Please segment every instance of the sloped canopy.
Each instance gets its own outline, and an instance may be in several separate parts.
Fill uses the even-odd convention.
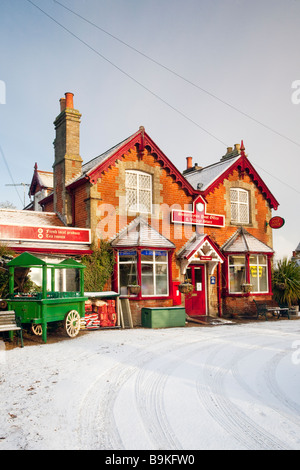
[[[244,227],[240,227],[229,239],[221,248],[223,252],[238,253],[270,253],[271,255],[275,251],[267,245],[262,242],[248,232]]]
[[[147,247],[170,248],[174,249],[175,245],[169,240],[149,225],[143,217],[140,216],[135,219],[127,226],[115,237],[111,240],[111,244],[114,248],[125,247],[143,247]]]

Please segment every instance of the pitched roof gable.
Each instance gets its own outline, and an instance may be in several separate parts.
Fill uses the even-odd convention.
[[[222,252],[237,253],[244,253],[248,252],[257,253],[274,253],[274,250],[259,240],[247,231],[244,227],[240,227],[225,243],[221,248]]]
[[[244,151],[244,146],[242,145],[240,154],[230,158],[222,159],[221,161],[190,173],[186,174],[185,177],[193,187],[194,189],[202,192],[204,196],[211,192],[216,187],[226,179],[234,170],[245,171],[250,176],[254,183],[262,193],[268,202],[271,208],[276,210],[279,204],[278,202],[248,159]]]
[[[169,248],[173,249],[176,246],[169,240],[148,224],[146,220],[143,217],[139,216],[136,218],[117,235],[111,240],[111,245],[116,248],[125,247],[146,247]]]
[[[116,164],[119,159],[123,158],[130,148],[137,146],[141,154],[146,147],[151,152],[162,167],[168,168],[168,174],[183,188],[191,195],[198,193],[189,182],[168,158],[155,143],[145,131],[143,126],[141,126],[138,131],[97,157],[84,164],[82,168],[82,175],[69,183],[68,187],[71,189],[87,180],[94,184],[103,172],[107,171],[109,167]]]

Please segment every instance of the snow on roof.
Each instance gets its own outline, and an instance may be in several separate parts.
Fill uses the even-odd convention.
[[[224,252],[233,252],[240,253],[247,252],[268,253],[272,253],[275,251],[267,245],[262,242],[245,230],[244,227],[240,227],[229,239],[220,249]]]
[[[240,158],[240,154],[236,157],[232,158],[222,161],[216,163],[195,171],[188,173],[184,175],[185,177],[195,190],[199,190],[204,191],[230,167],[234,163]]]
[[[25,210],[18,210],[0,209],[0,225],[13,225],[36,226],[64,226],[62,221],[57,214],[50,212],[29,211]]]
[[[116,236],[111,240],[111,246],[116,247],[143,246],[148,247],[175,248],[174,244],[149,225],[143,217],[138,216]]]

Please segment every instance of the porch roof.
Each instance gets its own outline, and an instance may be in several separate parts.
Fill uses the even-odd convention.
[[[115,237],[111,239],[111,244],[114,248],[139,246],[144,247],[170,248],[174,249],[175,245],[151,226],[147,222],[143,217],[139,216],[132,221],[132,222],[119,232]]]
[[[248,232],[244,227],[240,227],[225,243],[221,248],[223,252],[230,252],[241,253],[245,252],[268,253],[274,253],[273,249],[258,239]]]

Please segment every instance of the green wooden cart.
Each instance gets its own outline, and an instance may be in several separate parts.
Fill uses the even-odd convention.
[[[15,258],[7,264],[9,271],[9,296],[7,300],[8,309],[16,311],[16,316],[20,317],[21,323],[31,326],[33,333],[42,336],[43,341],[47,343],[47,323],[64,321],[64,327],[66,334],[70,337],[75,337],[80,331],[80,318],[85,316],[85,302],[87,298],[84,294],[84,282],[83,271],[85,266],[72,259],[66,259],[59,263],[49,263],[29,253],[25,252]],[[28,291],[28,284],[34,288]]]

